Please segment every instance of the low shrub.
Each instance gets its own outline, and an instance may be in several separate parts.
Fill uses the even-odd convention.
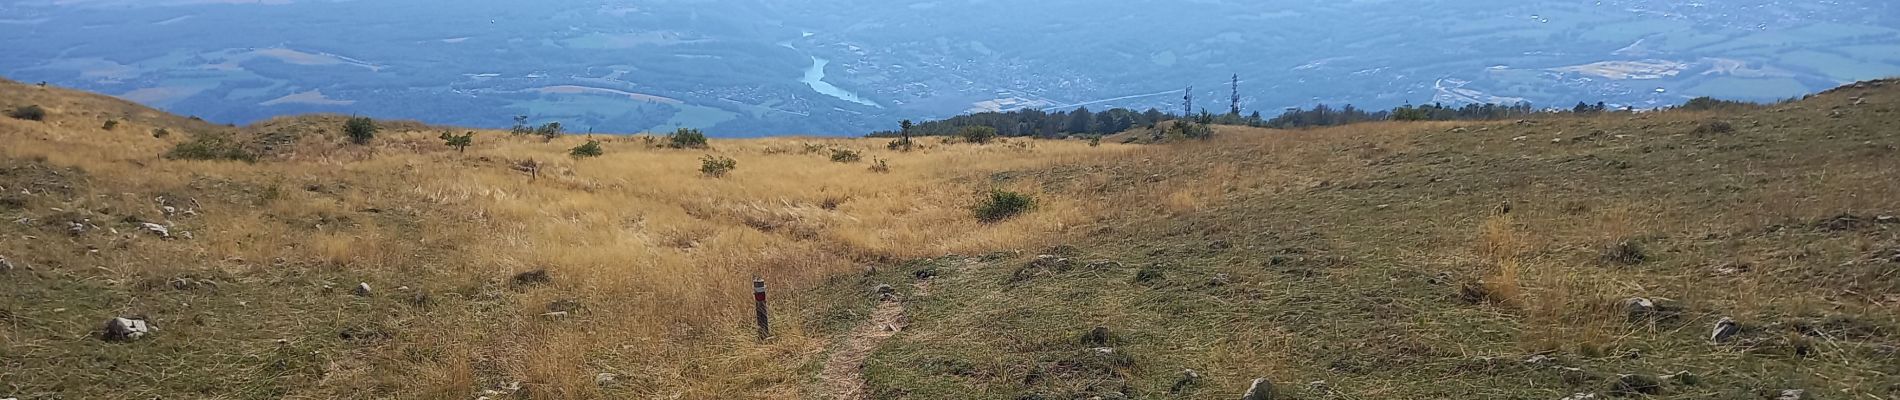
[[[115,130],[118,125],[119,125],[119,121],[115,119],[108,119],[103,123],[102,128],[103,130],[110,131]]]
[[[1016,216],[1034,209],[1037,205],[1036,200],[1028,195],[1006,190],[996,189],[990,191],[985,199],[980,202],[975,208],[975,214],[979,221],[987,223],[999,222]]]
[[[831,161],[841,163],[853,163],[861,160],[861,154],[857,151],[845,149],[833,149],[830,158]]]
[[[900,137],[887,143],[887,149],[891,150],[908,152],[912,150],[914,146],[914,142],[908,137]]]
[[[708,147],[708,140],[705,134],[701,130],[686,128],[680,128],[668,136],[668,147],[679,149],[703,149]]]
[[[604,150],[599,141],[590,140],[583,144],[570,149],[569,156],[578,159],[598,157],[604,155]]]
[[[736,170],[736,161],[728,157],[707,155],[701,158],[701,166],[699,171],[706,176],[715,178],[727,176],[731,171]]]
[[[990,142],[999,136],[995,128],[984,126],[969,126],[964,128],[960,131],[958,136],[968,143],[985,144]]]
[[[374,138],[378,128],[373,120],[367,117],[352,117],[345,123],[344,130],[347,136],[352,143],[360,145],[368,144]]]
[[[17,108],[8,113],[8,116],[15,119],[35,121],[43,121],[46,116],[46,111],[42,108],[36,105],[30,105]]]
[[[461,135],[456,135],[444,129],[438,137],[443,140],[447,146],[454,147],[460,152],[464,152],[472,143],[474,132],[469,131]]]
[[[869,168],[870,171],[878,173],[889,173],[891,169],[887,161],[880,159],[875,159],[871,164]]]

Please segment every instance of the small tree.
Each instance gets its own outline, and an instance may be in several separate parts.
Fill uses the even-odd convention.
[[[892,150],[911,151],[914,144],[911,135],[911,131],[914,127],[914,123],[910,120],[900,120],[900,138],[889,146]]]
[[[1089,136],[1088,145],[1091,147],[1099,147],[1101,143],[1102,136],[1100,135]]]
[[[959,135],[965,141],[970,143],[985,144],[995,139],[998,135],[995,128],[987,126],[966,126],[960,131]]]
[[[579,146],[570,149],[569,155],[576,159],[590,158],[602,156],[605,153],[599,141],[590,140]]]
[[[708,147],[708,140],[705,134],[700,130],[688,128],[680,128],[668,136],[668,147],[679,149],[703,149]]]
[[[701,158],[702,164],[699,171],[706,176],[716,178],[725,176],[736,169],[736,161],[728,157],[707,155]]]
[[[372,119],[365,117],[351,117],[346,123],[344,127],[345,133],[352,143],[360,145],[368,144],[373,139],[378,128]]]
[[[534,130],[534,135],[541,136],[544,142],[550,141],[563,135],[563,126],[558,122],[551,122],[544,124]]]
[[[511,128],[510,134],[519,136],[532,134],[534,130],[528,124],[529,117],[525,115],[518,115],[513,118],[514,124]]]
[[[445,141],[445,145],[457,148],[458,153],[465,152],[466,147],[471,146],[474,133],[473,131],[469,131],[461,135],[454,135],[449,131],[445,130],[441,132],[440,138]]]
[[[38,105],[30,105],[17,108],[8,113],[9,117],[22,120],[43,121],[46,115],[46,111]]]
[[[102,128],[103,130],[110,131],[114,130],[119,125],[119,121],[115,119],[108,119],[103,123]]]

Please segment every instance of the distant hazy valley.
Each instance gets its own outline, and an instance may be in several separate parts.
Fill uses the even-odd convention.
[[[475,126],[505,126],[515,114],[601,132],[661,131],[694,126],[719,135],[856,134],[891,128],[894,120],[937,118],[973,111],[1075,106],[1179,109],[1182,88],[1193,85],[1200,105],[1225,109],[1229,76],[1239,73],[1244,107],[1271,115],[1286,107],[1327,103],[1379,108],[1409,103],[1520,102],[1556,106],[1585,101],[1644,107],[1674,104],[1695,96],[1765,100],[1797,96],[1856,80],[1900,74],[1900,10],[1888,2],[1729,1],[1710,4],[1644,1],[1324,2],[1117,2],[1048,1],[1023,4],[983,1],[875,2],[821,1],[575,1],[534,4],[510,1],[17,1],[0,6],[0,75],[91,90],[219,122],[243,123],[286,113],[337,112]]]

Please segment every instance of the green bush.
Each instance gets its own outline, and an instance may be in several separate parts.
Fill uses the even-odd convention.
[[[841,163],[853,163],[861,160],[861,154],[857,151],[845,149],[833,149],[830,158],[831,161]]]
[[[959,135],[965,142],[972,143],[983,144],[988,143],[993,140],[998,136],[996,128],[985,126],[966,126],[960,131]]]
[[[564,133],[564,127],[558,122],[549,122],[534,129],[534,134],[541,137],[545,141],[550,141],[563,135]]]
[[[570,149],[569,155],[577,160],[579,159],[597,157],[604,155],[604,150],[599,142],[594,140],[590,140],[583,144]]]
[[[119,125],[119,121],[115,119],[108,119],[103,123],[102,128],[103,130],[110,131],[114,130]]]
[[[440,139],[444,140],[446,145],[457,148],[458,152],[464,152],[467,147],[471,145],[474,133],[473,131],[469,131],[461,135],[454,135],[449,131],[445,130],[440,133]]]
[[[236,140],[228,134],[222,133],[201,133],[193,135],[190,140],[177,144],[165,156],[171,159],[215,161],[236,161],[253,162],[257,161],[257,155],[244,148],[243,144]],[[163,128],[156,132],[166,132]]]
[[[345,124],[344,129],[345,133],[352,143],[360,145],[368,144],[374,138],[378,128],[373,120],[367,117],[351,117]]]
[[[171,133],[168,129],[164,128],[157,128],[152,131],[153,138],[163,138],[168,137]]]
[[[9,117],[22,120],[43,121],[46,115],[46,111],[42,108],[36,105],[30,105],[17,108],[8,113]]]
[[[892,150],[905,151],[909,151],[913,145],[909,138],[897,138],[899,139],[894,139],[887,143],[887,149]]]
[[[1169,135],[1179,137],[1190,139],[1204,140],[1209,139],[1213,136],[1213,129],[1207,124],[1200,123],[1189,121],[1179,120],[1169,128]]]
[[[725,176],[736,169],[736,161],[730,158],[721,156],[707,155],[701,158],[702,164],[699,171],[704,175],[717,178]]]
[[[987,223],[999,222],[1032,210],[1036,207],[1037,203],[1033,198],[1025,194],[997,189],[989,191],[988,196],[975,207],[975,212],[979,221]]]
[[[668,136],[668,147],[679,149],[702,149],[708,147],[708,140],[705,134],[699,130],[687,128],[680,128]]]

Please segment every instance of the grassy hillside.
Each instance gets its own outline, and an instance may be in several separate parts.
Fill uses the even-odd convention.
[[[551,141],[481,131],[465,154],[444,145],[436,127],[388,121],[370,146],[350,145],[342,134],[344,116],[292,116],[245,127],[223,127],[165,114],[107,97],[0,81],[0,111],[37,104],[47,112],[43,122],[0,117],[0,253],[14,266],[0,277],[0,398],[474,398],[478,396],[536,398],[778,398],[799,396],[825,339],[824,316],[794,305],[801,290],[838,274],[919,257],[1036,245],[1084,220],[1093,207],[1058,195],[1043,196],[1038,213],[995,224],[978,224],[969,208],[990,184],[981,178],[995,171],[1036,168],[1127,152],[1129,147],[1019,141],[979,146],[930,142],[909,154],[885,150],[884,141],[786,138],[711,142],[711,149],[667,149],[648,137],[603,137],[606,156],[575,161],[566,152],[587,139],[571,136]],[[764,276],[783,302],[774,342],[752,340],[750,280]],[[160,329],[147,340],[110,344],[95,338],[103,323],[115,316],[146,316]],[[180,143],[196,143],[257,161],[196,161],[164,157]],[[723,178],[698,172],[706,154],[733,158],[738,168]],[[860,162],[832,162],[833,148],[861,151]],[[538,179],[516,168],[529,159],[542,165]],[[144,222],[167,227],[169,239],[147,231]],[[874,160],[888,160],[889,173],[870,170]],[[373,288],[369,297],[351,294],[360,282]],[[546,282],[518,274],[545,270]]]
[[[1053,248],[981,258],[940,258],[912,266],[938,271],[927,295],[909,297],[910,326],[875,353],[865,371],[875,399],[998,398],[1004,399],[1235,398],[1258,376],[1276,382],[1284,399],[1557,398],[1636,396],[1688,399],[1775,399],[1794,389],[1813,399],[1895,399],[1900,391],[1900,183],[1900,82],[1858,84],[1796,103],[1712,112],[1671,112],[1488,123],[1369,124],[1299,132],[1223,129],[1213,142],[1144,149],[1137,160],[1099,160],[993,177],[997,184],[1028,184],[1110,205],[1103,222]],[[1710,333],[1724,316],[1740,323],[1740,335],[1713,344]],[[1655,307],[1632,310],[1623,300],[1644,297]]]
[[[1695,399],[1772,399],[1797,388],[1814,399],[1893,399],[1900,388],[1900,175],[1900,82],[1874,82],[1776,106],[1478,123],[1383,123],[1301,131],[1220,128],[1215,140],[1136,145],[1014,140],[983,145],[926,141],[918,152],[887,151],[882,140],[782,138],[711,142],[711,149],[667,149],[662,138],[602,136],[602,158],[568,158],[584,136],[543,140],[483,130],[464,154],[438,140],[442,127],[390,121],[368,146],[347,142],[343,116],[291,116],[244,127],[217,126],[94,95],[0,81],[0,111],[39,104],[45,120],[0,119],[0,255],[11,264],[0,280],[0,398],[815,398],[946,399],[1235,398],[1258,376],[1276,382],[1284,399],[1557,398],[1583,394]],[[1037,208],[1002,222],[980,223],[970,208],[993,187],[1032,194]],[[776,338],[754,339],[748,281],[757,274],[772,283]],[[115,316],[143,317],[159,326],[153,335],[126,343],[99,340],[102,323]],[[737,170],[721,178],[698,172],[707,154],[737,160]],[[1709,332],[1722,317],[1740,323],[1740,333],[1715,344]],[[166,157],[182,144],[194,154],[250,161],[205,161]],[[835,149],[859,151],[861,162],[832,162]],[[1652,305],[1632,313],[1632,296]]]

